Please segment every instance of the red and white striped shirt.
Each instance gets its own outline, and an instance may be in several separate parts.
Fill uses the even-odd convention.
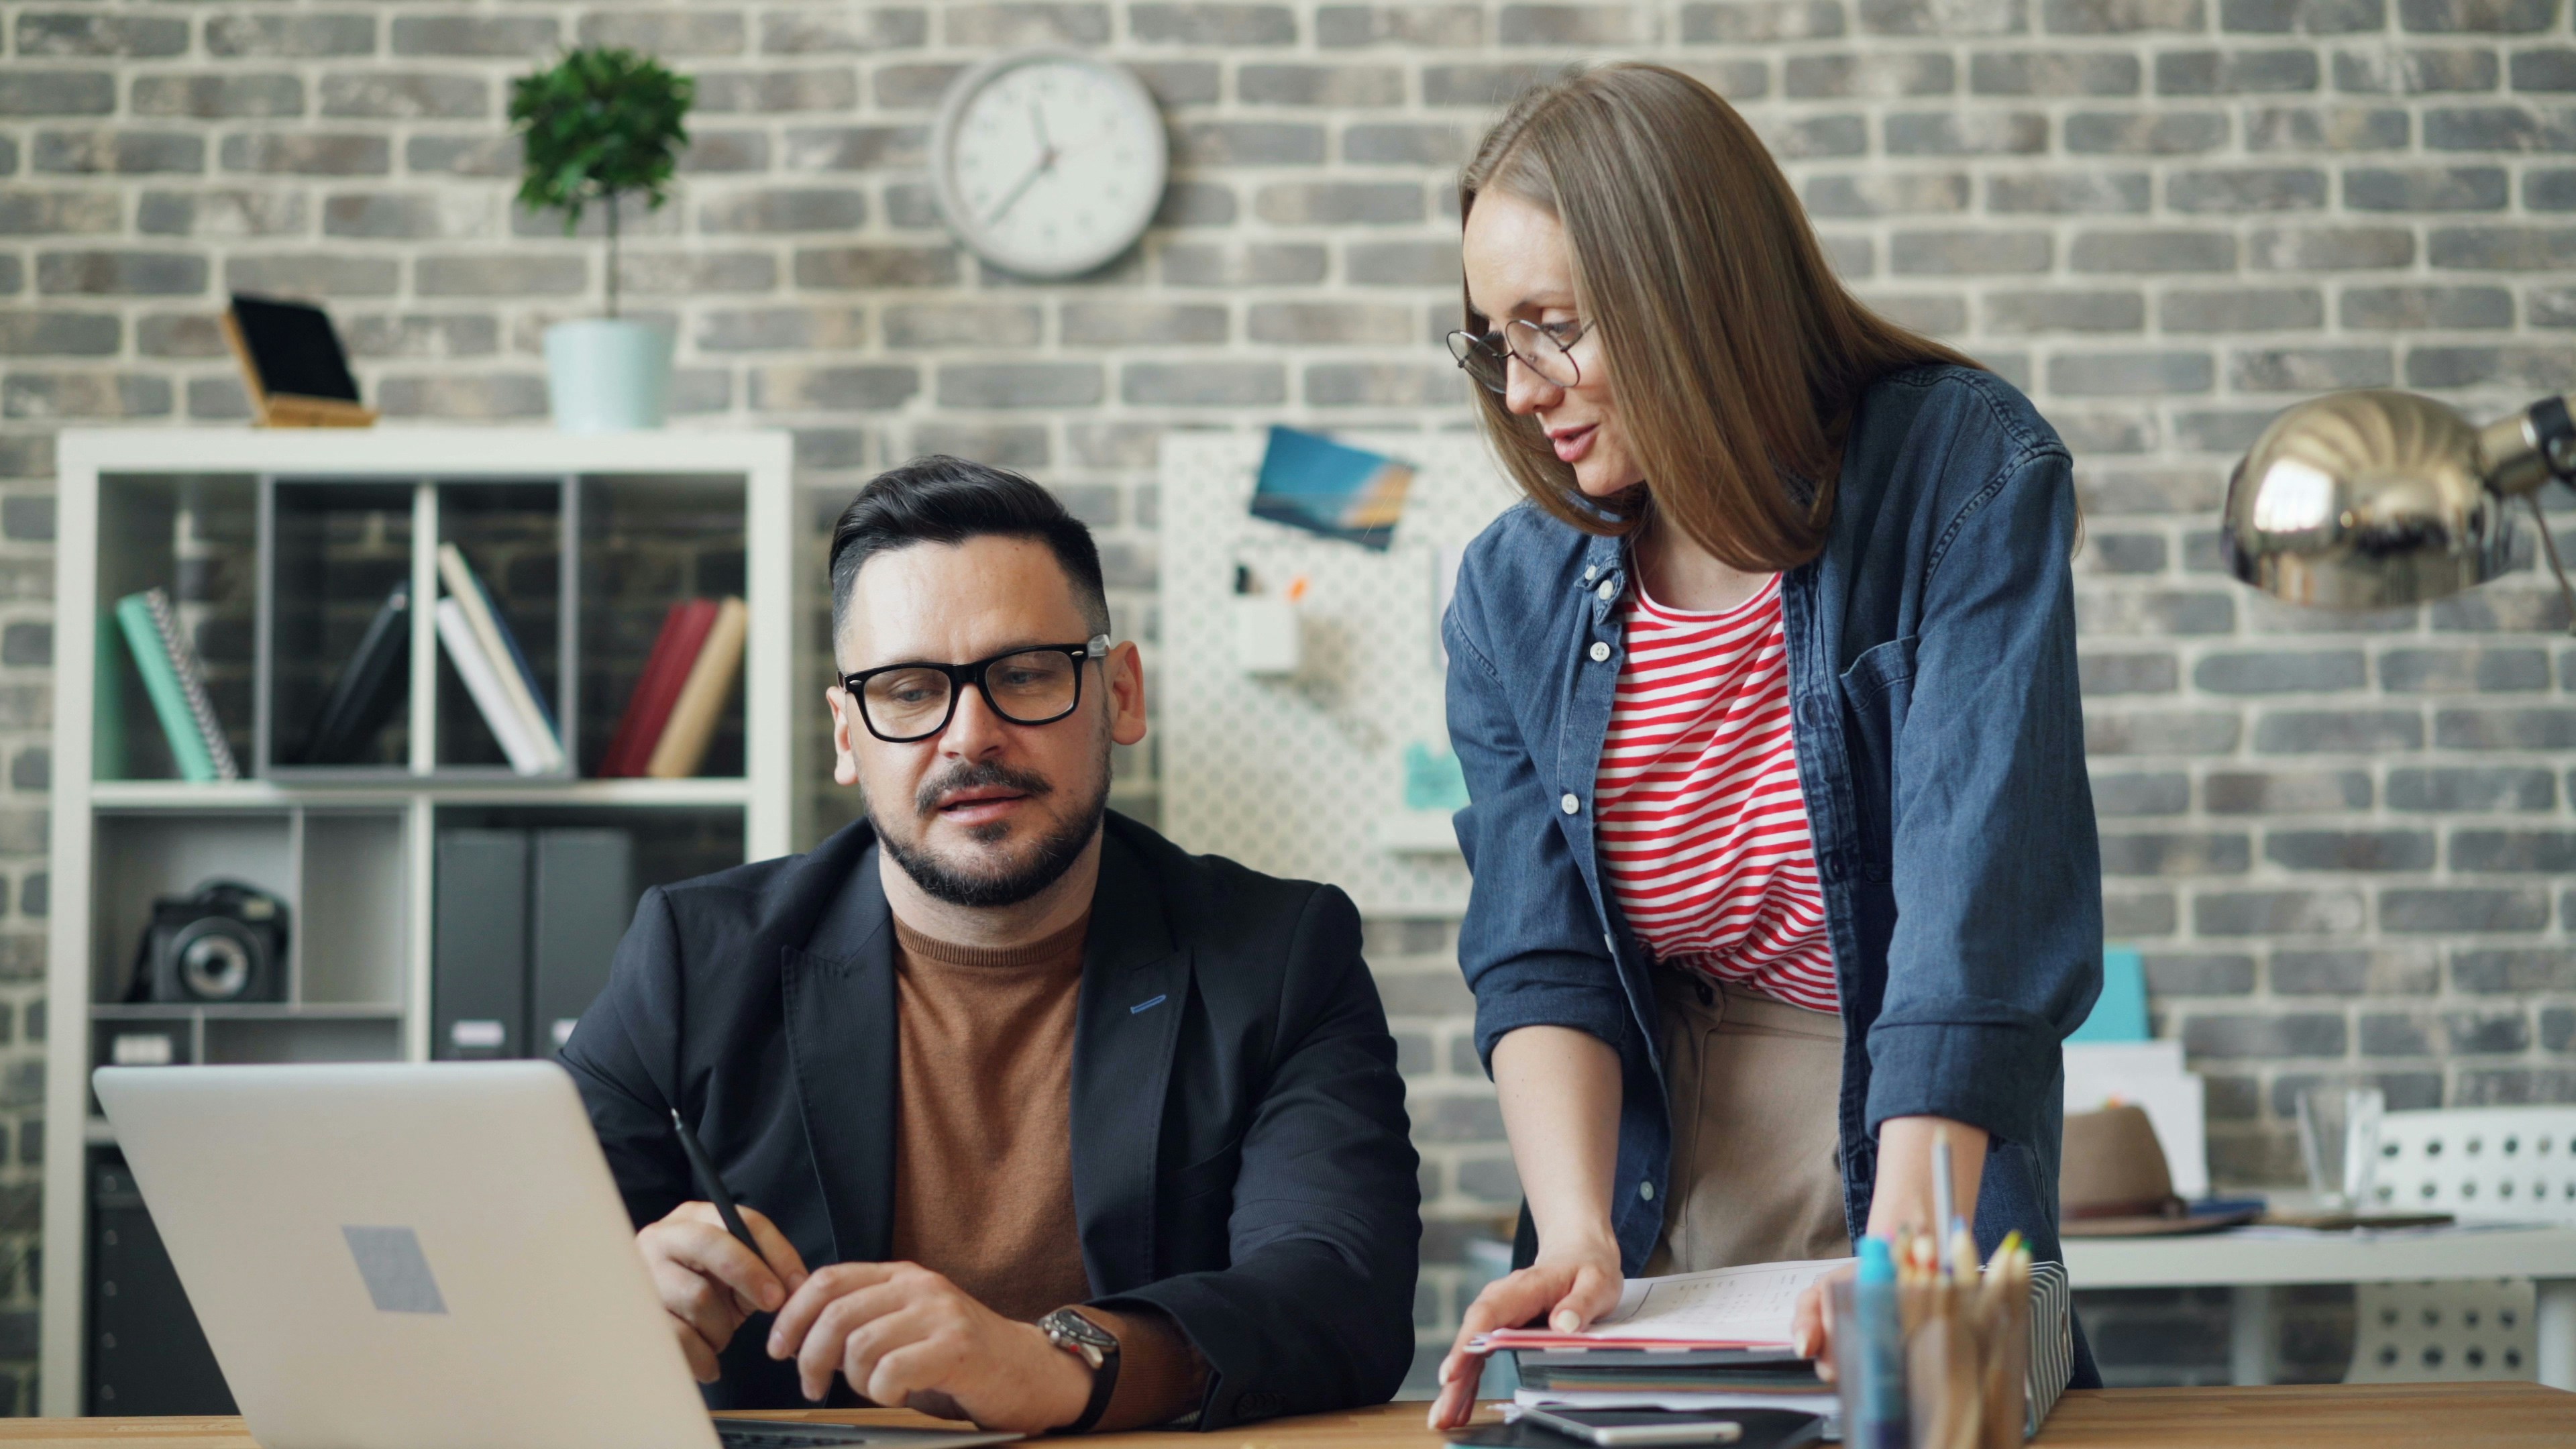
[[[1780,584],[1776,575],[1755,597],[1723,613],[1691,613],[1662,608],[1634,586],[1625,607],[1626,647],[1595,787],[1598,849],[1609,888],[1632,928],[1657,958],[1801,1007],[1838,1012],[1839,1004],[1814,852],[1793,746]]]

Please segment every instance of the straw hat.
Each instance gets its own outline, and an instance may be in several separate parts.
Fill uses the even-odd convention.
[[[2146,1112],[2131,1104],[2065,1116],[2061,1176],[2061,1237],[2089,1237],[2180,1234],[2208,1231],[2251,1221],[2260,1211],[2252,1208],[2196,1214],[2174,1193],[2165,1155]]]

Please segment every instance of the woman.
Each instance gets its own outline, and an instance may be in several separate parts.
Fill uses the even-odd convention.
[[[1538,1320],[1571,1330],[1615,1307],[1623,1276],[1849,1254],[1853,1233],[1934,1226],[1932,1144],[1951,1142],[1960,1215],[1986,1253],[2012,1228],[2054,1258],[2062,1039],[2088,1012],[2100,979],[2099,863],[2083,753],[2068,561],[2078,520],[2065,447],[2017,390],[1953,351],[1876,318],[1834,278],[1785,179],[1741,117],[1700,83],[1664,67],[1618,64],[1533,90],[1496,125],[1461,178],[1467,325],[1450,346],[1478,383],[1486,432],[1528,496],[1470,546],[1446,622],[1449,727],[1473,798],[1457,827],[1475,878],[1460,950],[1526,1200],[1518,1269],[1468,1309],[1431,1422],[1463,1423],[1480,1368],[1465,1344],[1486,1329]],[[1798,1311],[1801,1350],[1826,1347],[1817,1292]],[[2094,1378],[2079,1336],[2077,1381]]]

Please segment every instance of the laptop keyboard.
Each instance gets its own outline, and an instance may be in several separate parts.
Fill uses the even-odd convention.
[[[895,1449],[899,1446],[951,1443],[974,1434],[972,1430],[959,1431],[908,1427],[869,1426],[800,1421],[716,1418],[715,1423],[723,1449],[847,1449],[851,1446],[874,1446],[878,1449]]]

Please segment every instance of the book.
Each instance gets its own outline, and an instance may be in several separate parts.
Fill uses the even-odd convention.
[[[351,764],[382,727],[395,704],[403,697],[410,638],[410,583],[406,580],[396,583],[370,621],[352,655],[335,678],[297,763],[305,765]]]
[[[240,779],[239,769],[204,687],[202,667],[179,630],[167,594],[155,587],[117,600],[116,615],[184,780],[195,782]]]
[[[553,768],[501,683],[501,673],[484,650],[463,606],[452,595],[438,600],[433,614],[439,639],[468,692],[518,775],[542,774]]]
[[[601,777],[640,777],[718,609],[713,599],[685,599],[671,603],[597,771]]]
[[[532,674],[526,671],[524,657],[478,577],[455,543],[440,544],[437,566],[450,598],[457,602],[482,649],[505,699],[543,763],[537,773],[559,768],[564,758],[551,721],[551,711],[539,705],[539,692]]]
[[[704,761],[723,707],[730,696],[740,667],[747,638],[748,611],[744,600],[730,596],[722,602],[673,705],[668,720],[643,772],[647,777],[669,779],[693,776]]]

